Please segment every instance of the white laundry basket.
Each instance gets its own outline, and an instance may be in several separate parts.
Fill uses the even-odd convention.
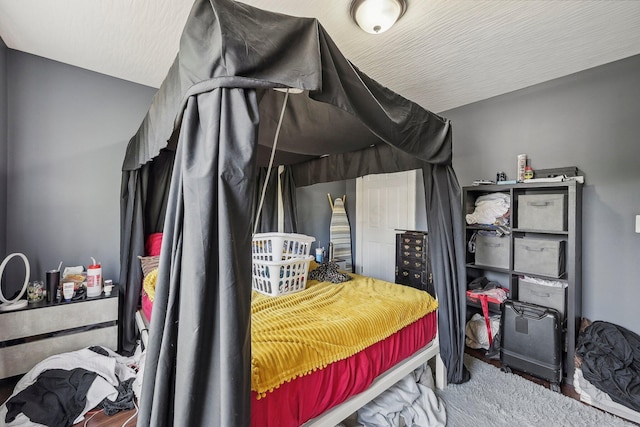
[[[311,244],[315,241],[315,237],[292,233],[261,233],[254,235],[252,242],[252,288],[261,293],[271,296],[280,296],[304,290],[306,286],[309,265],[313,257],[309,255]]]
[[[252,285],[253,289],[261,293],[271,296],[280,296],[304,290],[306,286],[310,261],[314,258],[311,255],[303,258],[291,258],[287,260],[279,261],[271,261],[253,260],[252,269]]]
[[[254,235],[252,243],[252,260],[275,261],[286,260],[292,258],[305,257],[309,255],[311,244],[315,241],[314,237],[301,234],[289,233],[260,233]]]

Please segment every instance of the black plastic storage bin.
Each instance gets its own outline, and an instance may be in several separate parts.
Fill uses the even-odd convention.
[[[560,316],[558,310],[520,301],[506,300],[502,307],[501,336],[502,336],[500,358],[503,370],[509,372],[512,368],[549,381],[553,391],[560,392],[560,384],[562,380],[562,330]]]

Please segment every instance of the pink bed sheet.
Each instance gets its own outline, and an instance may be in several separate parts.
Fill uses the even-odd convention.
[[[141,294],[141,302],[142,310],[148,322],[152,321],[151,320],[152,313],[153,303],[149,298],[146,292],[145,292],[143,288]]]

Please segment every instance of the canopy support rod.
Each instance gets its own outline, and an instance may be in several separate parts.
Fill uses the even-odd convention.
[[[288,100],[289,94],[289,89],[287,89],[281,111],[278,123],[275,134],[269,163],[266,178],[262,190],[258,208],[254,222],[254,227],[253,234],[255,234],[258,226],[265,195],[266,191],[269,181],[277,144],[278,139],[282,123]]]

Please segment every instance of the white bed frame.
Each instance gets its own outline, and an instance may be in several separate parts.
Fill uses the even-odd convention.
[[[388,389],[414,370],[425,363],[435,358],[435,386],[442,391],[446,386],[446,370],[439,353],[439,340],[437,335],[431,342],[414,354],[391,368],[377,377],[368,389],[347,399],[342,403],[328,410],[321,415],[306,422],[302,427],[323,427],[336,425],[347,418],[360,408]],[[141,339],[145,349],[148,341],[148,324],[143,315],[137,310],[135,317],[137,326],[141,334]]]
[[[135,314],[135,322],[139,332],[140,332],[140,338],[142,342],[143,349],[146,349],[148,344],[148,335],[149,337],[148,330],[149,326],[147,321],[143,313],[141,311],[143,310],[138,310]]]
[[[319,416],[306,422],[302,427],[323,427],[336,425],[351,415],[360,408],[375,398],[417,368],[435,357],[435,383],[437,388],[441,390],[446,387],[446,370],[439,354],[439,344],[438,335],[430,343],[414,354],[377,377],[368,389],[356,395],[352,396],[342,403],[330,409]]]

